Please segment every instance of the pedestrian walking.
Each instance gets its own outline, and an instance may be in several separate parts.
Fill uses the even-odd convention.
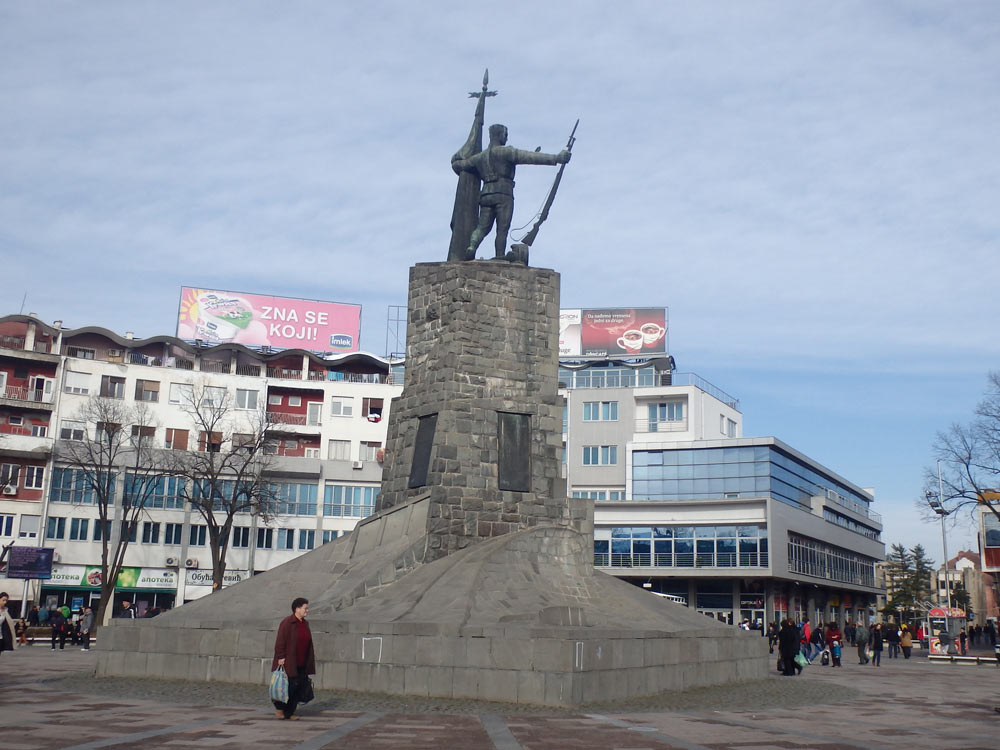
[[[273,701],[277,717],[288,720],[298,720],[294,713],[298,704],[305,696],[306,689],[310,686],[309,675],[315,674],[315,658],[312,637],[308,622],[305,618],[308,613],[308,600],[300,597],[293,600],[291,606],[292,614],[282,620],[277,630],[271,671],[283,666],[288,678],[288,702]]]
[[[876,623],[873,627],[870,634],[873,666],[880,667],[881,660],[881,656],[883,649],[884,641],[882,623]]]
[[[869,660],[867,653],[868,648],[869,632],[867,628],[862,622],[858,622],[855,628],[855,639],[859,660],[859,664],[867,664]]]
[[[7,592],[0,592],[0,654],[4,651],[13,651],[16,647],[16,640],[15,636],[16,630],[15,624],[8,611],[7,606],[9,598]]]
[[[898,658],[900,646],[901,638],[900,630],[895,623],[890,622],[885,627],[884,638],[888,645],[888,658]]]
[[[93,629],[95,616],[90,607],[85,606],[79,623],[82,647],[80,651],[90,651],[90,645],[91,633]]]
[[[909,659],[912,651],[913,637],[912,631],[909,630],[908,626],[904,624],[901,629],[901,637],[900,644],[904,659]]]
[[[964,627],[960,629],[959,637],[960,649],[960,654],[963,656],[967,655],[967,648],[968,636],[965,628]]]
[[[831,657],[832,667],[842,667],[841,659],[842,655],[842,649],[840,640],[836,639],[831,642]]]
[[[777,622],[772,622],[767,629],[767,634],[769,649],[769,653],[773,654],[778,641],[778,634],[780,630],[779,626]]]

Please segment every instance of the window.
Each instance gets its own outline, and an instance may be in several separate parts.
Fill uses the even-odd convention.
[[[84,440],[85,434],[85,423],[81,421],[69,420],[61,420],[60,439],[65,440],[73,440],[80,441]]]
[[[171,428],[167,428],[164,447],[169,450],[181,450],[183,451],[188,449],[188,430],[184,429]]]
[[[141,380],[137,380],[135,390],[135,400],[150,402],[158,402],[160,385],[159,381]]]
[[[584,465],[617,465],[617,445],[603,445],[601,446],[584,446],[584,454],[583,461]]]
[[[47,425],[43,424],[31,424],[31,435],[34,437],[47,437]]]
[[[130,543],[137,542],[138,522],[136,521],[128,522],[123,520],[120,524],[120,537],[123,539],[127,538]]]
[[[19,415],[10,415],[7,420],[10,425],[23,425],[23,417]]]
[[[106,476],[102,473],[94,472],[88,473],[78,469],[53,468],[50,492],[50,500],[54,502],[81,503],[89,504],[94,502],[92,482],[102,482]],[[108,483],[112,494],[114,491],[115,475],[112,475]]]
[[[270,394],[268,397],[268,404],[278,406],[282,405],[282,395],[278,394]]]
[[[101,397],[120,399],[124,399],[125,378],[123,377],[104,375],[102,377],[100,393]]]
[[[172,404],[192,405],[193,401],[193,385],[184,383],[170,383],[168,401]]]
[[[317,426],[321,425],[322,407],[322,402],[309,402],[307,405],[307,415],[306,424],[312,426]]]
[[[657,432],[660,423],[669,422],[683,422],[684,418],[684,401],[671,401],[658,403],[648,404],[648,412],[649,432]]]
[[[156,522],[143,522],[142,539],[142,544],[158,544],[159,542],[160,523]]]
[[[275,485],[273,489],[276,499],[276,513],[287,515],[315,516],[317,509],[317,488],[315,484],[295,483],[284,483]]]
[[[316,447],[304,447],[304,458],[320,459],[320,448]]]
[[[377,460],[377,453],[381,446],[380,442],[361,441],[360,448],[359,459],[363,461],[373,461]]]
[[[131,443],[133,447],[138,448],[153,447],[152,442],[155,435],[155,427],[149,426],[133,425],[131,428]]]
[[[9,537],[13,536],[13,526],[14,516],[9,514],[0,514],[0,537]]]
[[[726,436],[732,438],[736,437],[737,428],[737,424],[734,420],[726,418],[725,431]]]
[[[16,464],[5,463],[0,465],[0,488],[7,489],[12,489],[16,490],[18,486],[18,481],[20,469],[20,465]]]
[[[606,401],[604,402],[584,402],[583,421],[617,421],[618,417],[618,402],[614,401]]]
[[[190,527],[189,542],[189,546],[206,546],[207,527],[202,524],[200,525],[193,525]]]
[[[225,404],[227,392],[225,388],[212,386],[205,386],[202,393],[201,405],[214,408],[220,408]]]
[[[309,529],[299,529],[299,537],[298,550],[310,550],[314,548],[315,544],[315,530]]]
[[[293,407],[301,407],[301,396],[296,396],[288,395],[288,406]]]
[[[96,353],[94,349],[89,349],[73,346],[69,346],[67,349],[67,355],[76,358],[94,360]]]
[[[232,532],[232,537],[231,546],[234,548],[248,548],[250,543],[250,527],[233,527]]]
[[[43,489],[44,467],[40,466],[24,466],[24,476],[23,487],[26,489],[32,489],[39,490]]]
[[[85,395],[89,394],[89,388],[90,374],[88,373],[67,370],[64,379],[64,392]]]
[[[323,511],[323,516],[338,517],[364,518],[372,514],[380,489],[379,487],[368,487],[344,485],[327,484],[325,488]]]
[[[93,541],[100,541],[105,538],[110,539],[111,531],[111,520],[107,521],[102,525],[98,519],[95,519],[93,530]]]
[[[372,422],[377,422],[381,420],[383,408],[383,399],[379,398],[363,398],[362,415]]]
[[[331,403],[331,416],[350,417],[353,413],[353,399],[349,397],[333,397]]]
[[[199,434],[199,451],[217,453],[221,452],[222,441],[223,439],[221,432],[212,432],[210,435],[202,430]]]
[[[328,458],[331,460],[350,460],[350,441],[346,440],[329,440]]]
[[[22,514],[20,518],[18,536],[20,538],[36,538],[40,527],[40,516],[34,515],[26,515]]]
[[[324,544],[328,543],[332,541],[338,537],[340,533],[338,530],[324,530],[322,533],[322,543]]]
[[[277,546],[276,548],[280,550],[289,550],[294,549],[294,529],[278,528]]]
[[[255,390],[237,389],[236,394],[236,409],[257,410],[258,398],[259,392]]]
[[[89,519],[73,518],[70,525],[70,534],[69,539],[72,541],[88,541]]]
[[[47,524],[46,539],[64,540],[66,528],[66,518],[62,517],[49,517]]]
[[[165,523],[164,544],[177,546],[181,545],[182,533],[183,525],[178,523]]]
[[[256,549],[271,549],[273,546],[273,529],[267,528],[258,528],[257,532]]]

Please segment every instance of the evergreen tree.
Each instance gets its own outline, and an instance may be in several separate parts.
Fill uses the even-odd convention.
[[[912,587],[912,593],[915,601],[920,602],[928,601],[931,593],[931,583],[934,572],[934,560],[928,557],[922,545],[918,544],[909,550],[912,558]]]

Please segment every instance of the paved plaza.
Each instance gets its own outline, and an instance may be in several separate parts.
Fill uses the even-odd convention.
[[[951,748],[996,750],[1000,739],[1000,667],[932,664],[924,658],[885,660],[881,668],[847,662],[842,669],[812,666],[799,678],[772,677],[753,683],[721,688],[707,688],[612,705],[593,705],[577,710],[318,691],[315,701],[301,709],[301,722],[274,719],[264,686],[191,683],[150,679],[92,678],[95,652],[54,651],[38,643],[1,656],[3,680],[0,690],[0,746],[22,750],[132,746],[175,748],[242,748],[257,746],[318,750],[322,748],[445,748],[452,750],[546,750],[554,748],[653,750],[808,748],[818,750],[841,748]]]

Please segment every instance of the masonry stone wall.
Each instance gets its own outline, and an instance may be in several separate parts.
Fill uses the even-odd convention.
[[[559,277],[554,271],[499,262],[419,263],[410,272],[406,379],[403,392],[390,411],[382,489],[377,506],[379,511],[429,492],[427,560],[441,557],[474,542],[540,524],[567,524],[572,521],[561,474],[561,404],[557,392]],[[498,482],[499,443],[498,414],[503,413],[530,415],[529,440],[522,446],[527,457],[529,480],[526,492],[502,490]],[[419,419],[436,413],[437,419],[424,485],[409,487]]]

